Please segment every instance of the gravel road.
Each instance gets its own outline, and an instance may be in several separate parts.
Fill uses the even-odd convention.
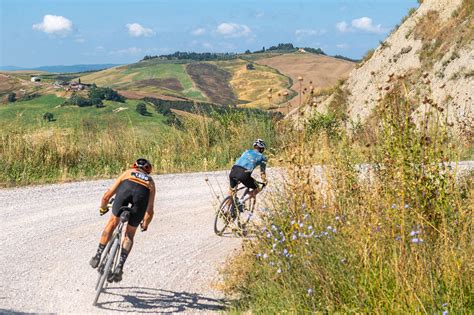
[[[97,272],[88,266],[88,261],[95,252],[100,234],[108,216],[100,217],[97,210],[101,196],[113,180],[102,180],[0,190],[1,217],[0,262],[0,313],[11,312],[27,312],[122,313],[215,312],[225,309],[226,302],[222,295],[213,285],[218,279],[218,269],[230,254],[240,246],[241,239],[229,236],[220,238],[213,233],[214,211],[216,200],[205,181],[206,176],[216,190],[227,189],[227,172],[212,172],[155,176],[157,189],[155,217],[147,232],[137,232],[134,247],[126,263],[122,282],[110,286],[100,297],[98,307],[92,307]],[[282,170],[270,170],[270,182],[282,180]],[[463,171],[474,169],[474,161],[460,162],[459,169]],[[321,167],[315,167],[315,174],[321,173]],[[264,190],[260,200],[266,199]],[[368,169],[366,164],[361,170]]]
[[[218,278],[218,268],[240,244],[240,239],[232,237],[219,237],[213,234],[214,205],[216,201],[205,181],[206,173],[155,176],[157,188],[155,217],[147,232],[137,232],[134,247],[125,266],[123,282],[113,284],[100,296],[98,308],[92,306],[97,272],[88,265],[89,258],[95,253],[101,231],[109,215],[100,218],[97,210],[100,198],[113,180],[92,181],[0,190],[1,217],[0,298],[0,312],[79,312],[83,313],[138,312],[154,313],[179,312],[209,312],[222,310],[226,304],[223,296],[212,286]],[[215,188],[227,189],[226,172],[211,172],[208,177]]]

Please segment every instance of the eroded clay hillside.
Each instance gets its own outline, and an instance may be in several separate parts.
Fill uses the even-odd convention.
[[[370,118],[376,106],[397,83],[403,82],[410,97],[421,99],[420,107],[413,110],[413,115],[422,115],[427,102],[435,104],[448,119],[448,123],[453,126],[455,131],[469,137],[473,136],[474,116],[474,41],[474,25],[473,16],[474,2],[470,0],[424,0],[417,10],[411,10],[409,15],[373,52],[369,53],[361,64],[352,71],[344,85],[340,87],[338,95],[332,95],[323,102],[312,102],[320,112],[334,104],[334,97],[343,98],[349,118],[354,122],[363,122]]]

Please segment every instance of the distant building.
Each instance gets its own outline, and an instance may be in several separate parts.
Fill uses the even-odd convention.
[[[41,78],[36,76],[34,76],[30,78],[31,82],[40,82],[41,80]]]
[[[300,48],[299,47],[298,52],[302,53],[306,53],[306,50],[302,48]]]

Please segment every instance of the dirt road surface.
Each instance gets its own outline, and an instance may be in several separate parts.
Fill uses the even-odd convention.
[[[226,306],[223,297],[213,284],[218,280],[218,268],[234,250],[240,246],[241,239],[233,237],[218,237],[213,232],[214,206],[215,200],[204,180],[207,174],[203,173],[156,176],[157,189],[155,217],[147,232],[137,232],[133,249],[125,266],[123,282],[113,284],[100,296],[98,307],[92,306],[97,272],[88,265],[88,260],[95,253],[101,231],[109,214],[101,218],[98,213],[99,200],[112,181],[106,180],[0,190],[1,217],[0,298],[0,312],[62,312],[87,313],[136,312],[155,313],[178,312],[213,312],[221,310]],[[227,177],[225,172],[210,173],[209,179],[215,187],[227,188]]]

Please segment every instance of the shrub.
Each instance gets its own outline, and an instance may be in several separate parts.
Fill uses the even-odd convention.
[[[48,122],[54,121],[55,119],[54,120],[54,115],[52,113],[48,112],[47,112],[43,114],[42,118]]]
[[[142,102],[141,102],[136,105],[136,110],[140,115],[145,116],[150,116],[153,115],[149,112],[147,110],[146,104]]]
[[[10,103],[12,103],[16,101],[16,93],[12,92],[13,93],[8,93],[7,97],[7,101]]]

